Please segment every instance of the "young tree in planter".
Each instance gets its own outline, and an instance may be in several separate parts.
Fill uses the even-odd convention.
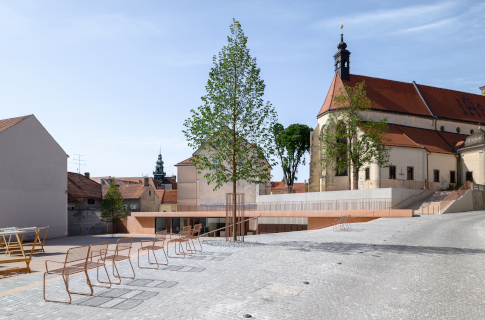
[[[306,125],[300,124],[292,124],[285,129],[283,125],[278,123],[274,126],[273,130],[275,142],[277,152],[280,159],[285,181],[288,187],[288,192],[292,192],[294,183],[297,179],[296,174],[298,171],[298,167],[301,162],[304,166],[306,162],[304,157],[305,153],[309,151],[310,147],[310,137],[312,129]]]
[[[101,218],[104,222],[111,223],[112,227],[112,234],[114,234],[114,224],[121,224],[120,218],[126,218],[126,210],[123,204],[123,199],[121,194],[117,186],[114,177],[110,184],[101,206]]]
[[[230,29],[232,34],[228,37],[228,44],[222,48],[217,57],[213,56],[213,64],[206,87],[207,94],[201,98],[203,103],[197,110],[191,110],[191,117],[183,123],[186,128],[183,132],[190,147],[206,152],[195,154],[193,162],[197,165],[198,173],[207,170],[204,176],[209,184],[215,181],[215,190],[221,187],[226,183],[232,182],[233,195],[237,194],[236,183],[241,180],[256,184],[269,181],[271,177],[270,170],[274,163],[273,156],[275,152],[271,137],[272,133],[271,129],[276,121],[276,113],[270,102],[264,103],[263,98],[265,85],[260,76],[260,70],[256,64],[256,59],[251,57],[247,45],[247,40],[239,23],[233,19]],[[233,221],[236,222],[236,197],[233,196]],[[233,228],[234,242],[237,238],[235,222]]]
[[[386,118],[380,121],[375,121],[366,117],[361,113],[371,110],[371,105],[370,101],[366,96],[365,83],[361,82],[352,87],[345,85],[345,90],[341,90],[334,98],[337,108],[337,110],[332,111],[329,116],[329,125],[325,128],[320,137],[322,154],[321,157],[321,162],[324,167],[331,167],[339,174],[352,169],[353,185],[353,189],[357,188],[358,176],[359,170],[364,166],[372,163],[376,163],[381,167],[385,167],[389,165],[389,154],[390,148],[385,146],[386,138],[383,137],[389,130]],[[349,183],[351,182],[349,173]]]

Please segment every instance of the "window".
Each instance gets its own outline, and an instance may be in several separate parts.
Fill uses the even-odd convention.
[[[473,134],[474,132],[474,130],[472,128],[470,131],[470,134]]]
[[[466,180],[469,181],[473,181],[473,172],[466,172]]]
[[[456,183],[456,175],[455,171],[450,171],[450,183]]]
[[[414,167],[407,167],[407,180],[414,180]]]
[[[439,170],[434,170],[434,176],[433,174],[434,178],[434,182],[438,182],[440,181],[439,174]]]
[[[446,130],[445,129],[444,126],[441,126],[440,129],[442,131]]]
[[[218,162],[219,161],[215,160],[212,162],[213,166],[212,171],[217,171]]]
[[[390,166],[389,169],[389,179],[396,179],[396,166]]]
[[[95,203],[95,199],[87,199],[87,204],[92,205],[96,204]]]
[[[149,196],[151,196],[151,190],[149,190]]]
[[[336,65],[337,70],[340,66],[340,64],[338,61],[336,64]]]
[[[369,180],[370,178],[370,168],[365,168],[365,180]]]
[[[347,155],[346,150],[347,152],[346,144],[347,146],[347,141],[345,137],[345,134],[346,128],[344,123],[340,122],[337,127],[340,136],[344,136],[343,138],[338,138],[337,142],[340,146],[339,150],[341,150],[340,154],[336,157],[336,162],[339,163],[343,162],[346,163],[347,161]],[[347,170],[347,168],[339,173],[338,170],[336,176],[346,176],[348,175]]]
[[[460,127],[457,127],[456,130],[457,133],[460,133],[461,131]]]

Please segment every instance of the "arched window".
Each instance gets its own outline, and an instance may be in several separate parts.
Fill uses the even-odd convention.
[[[473,134],[474,132],[474,130],[472,128],[470,131],[470,134]]]
[[[346,148],[344,147],[342,148],[338,148],[341,149],[341,153],[336,157],[336,162],[339,163],[343,162],[347,162],[347,155]],[[346,125],[342,122],[340,122],[337,126],[337,131],[342,135],[340,136],[345,135],[346,129]],[[348,143],[346,138],[342,137],[337,140],[337,142],[340,146],[345,145]],[[345,171],[335,173],[338,176],[347,176],[348,174],[347,169],[343,170]]]
[[[457,133],[460,133],[461,131],[460,127],[457,127],[456,130]]]
[[[348,65],[346,60],[344,60],[343,63],[343,67],[347,67]]]
[[[337,70],[340,66],[340,62],[337,61],[336,66]]]
[[[446,130],[445,129],[444,126],[441,126],[440,129],[442,131]]]

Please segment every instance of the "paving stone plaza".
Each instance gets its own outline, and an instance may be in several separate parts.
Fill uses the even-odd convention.
[[[95,287],[93,296],[73,295],[73,303],[69,305],[43,301],[43,286],[34,286],[30,289],[21,289],[42,281],[42,273],[34,273],[30,276],[0,280],[0,293],[20,288],[21,291],[0,297],[0,319],[247,319],[258,319],[485,319],[485,211],[476,212],[407,218],[383,218],[367,223],[353,224],[350,231],[336,232],[331,228],[320,230],[261,235],[245,237],[253,246],[230,247],[204,244],[202,252],[185,259],[169,259],[169,265],[155,270],[137,268],[136,252],[132,254],[136,276],[135,280],[123,279],[121,285],[115,285],[110,289]],[[67,298],[62,280],[48,283],[47,292],[50,298]],[[73,276],[69,282],[74,289],[85,290],[84,276]],[[121,273],[131,271],[127,261],[120,264]],[[95,272],[91,272],[93,279],[97,278]]]

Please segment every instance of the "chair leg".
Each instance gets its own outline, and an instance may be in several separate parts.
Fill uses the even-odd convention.
[[[180,257],[176,255],[182,255],[182,253],[177,253],[177,245],[181,246],[179,241],[170,241],[167,243],[167,247],[168,257],[171,258],[179,258],[183,259],[185,256],[184,254],[184,257]],[[175,256],[170,256],[169,243],[171,242],[175,242],[174,249]]]
[[[99,279],[99,267],[95,268],[97,269],[97,279],[98,283],[97,284],[93,284],[93,286],[97,286],[107,288],[111,288],[111,282],[108,271],[107,272],[106,266],[107,265],[103,264],[103,267],[107,276],[108,280],[107,282]],[[109,283],[109,285],[108,286],[100,285],[100,283]]]
[[[119,280],[119,282],[114,284],[121,284],[121,278],[132,279],[134,279],[136,275],[132,264],[130,260],[130,258],[127,259],[131,267],[133,275],[132,277],[124,276],[120,275],[120,274],[117,267],[116,263],[113,259],[113,273],[114,277],[118,278]],[[114,272],[114,271],[116,268],[116,276]]]
[[[43,288],[44,300],[47,302],[57,302],[62,303],[69,304],[72,302],[72,298],[68,287],[68,279],[67,277],[67,282],[64,275],[62,275],[63,281],[65,285],[66,289],[66,291],[69,297],[69,301],[55,300],[50,300],[46,298],[46,275],[49,273],[45,272],[44,274],[43,283]]]
[[[144,269],[158,269],[158,264],[156,268],[154,267],[144,267],[140,266],[140,250],[143,250],[141,249],[142,248],[138,249],[138,267]],[[147,248],[148,252],[147,254],[148,258],[148,263],[151,264],[149,256],[150,256],[150,250],[148,249]],[[155,257],[155,254],[154,255]],[[156,260],[156,257],[155,258]]]
[[[93,295],[94,292],[88,275],[87,270],[84,271],[86,277],[86,281],[90,289],[90,293],[86,293],[80,292],[69,291],[70,293],[90,296]],[[69,275],[67,275],[67,284],[69,280]]]

